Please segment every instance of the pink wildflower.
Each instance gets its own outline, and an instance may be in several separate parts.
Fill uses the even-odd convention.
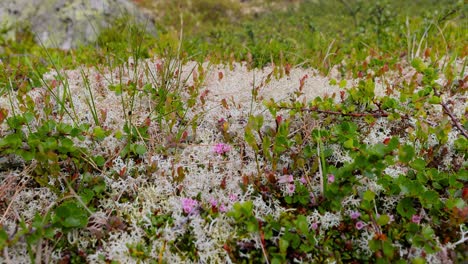
[[[217,205],[217,200],[215,198],[211,198],[209,202],[211,205],[211,206],[216,207]]]
[[[308,195],[310,196],[310,201],[312,205],[316,205],[317,203],[315,196],[312,192]]]
[[[422,218],[420,217],[422,216],[417,215],[413,215],[411,221],[414,223],[419,224]]]
[[[300,180],[301,183],[305,185],[306,183],[307,185],[307,181],[305,177],[301,177]]]
[[[190,198],[183,198],[181,199],[183,211],[187,214],[189,214],[194,213],[198,205],[198,201],[194,200]]]
[[[285,176],[280,176],[278,180],[278,183],[282,184],[287,183],[292,183],[294,180],[293,175],[283,175]]]
[[[219,211],[222,212],[227,212],[227,209],[225,205],[223,204],[221,204],[219,208]]]
[[[358,221],[355,225],[356,229],[360,230],[366,226],[366,224],[364,222],[360,221]]]
[[[333,183],[335,180],[335,176],[332,174],[328,174],[328,183]]]
[[[286,193],[289,195],[293,195],[295,191],[295,185],[293,182],[292,184],[288,184],[288,186],[286,188]]]
[[[319,223],[315,222],[311,224],[311,228],[314,230],[317,230],[318,228],[318,224]]]
[[[237,201],[237,194],[231,194],[229,195],[229,199],[232,203],[233,202]]]
[[[215,145],[213,149],[214,152],[221,155],[225,154],[231,150],[231,146],[223,143],[219,143]]]
[[[361,214],[360,213],[359,211],[351,211],[349,215],[350,215],[351,219],[355,219],[359,218]]]

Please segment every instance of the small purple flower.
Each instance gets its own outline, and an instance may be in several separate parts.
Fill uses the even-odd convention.
[[[292,183],[294,180],[293,175],[283,175],[285,176],[280,176],[278,180],[278,183],[282,184],[287,183]]]
[[[328,183],[333,183],[335,180],[335,176],[332,174],[328,174]]]
[[[364,222],[360,221],[358,221],[355,225],[356,229],[360,230],[366,226],[366,224]]]
[[[288,184],[286,188],[286,193],[289,195],[293,195],[295,191],[295,184],[293,183],[289,184]]]
[[[389,223],[396,221],[394,220],[394,216],[391,214],[389,214]]]
[[[422,218],[420,217],[422,216],[417,215],[413,215],[411,221],[414,223],[419,224]]]
[[[305,185],[306,183],[307,185],[307,181],[305,177],[301,177],[300,180],[301,183]]]
[[[217,205],[217,200],[215,198],[211,198],[209,201],[209,203],[212,205],[210,206],[216,207]]]
[[[194,200],[190,198],[183,198],[181,199],[183,211],[187,214],[189,214],[194,213],[198,205],[198,201]]]
[[[350,215],[351,219],[356,219],[360,217],[361,213],[358,211],[351,211],[349,215]]]
[[[312,205],[316,205],[317,202],[314,194],[312,192],[308,195],[310,196],[310,201]]]
[[[238,194],[231,194],[229,195],[229,199],[232,203],[233,202],[237,201],[238,196],[236,195]]]
[[[318,224],[319,223],[315,222],[311,224],[311,228],[314,230],[317,230],[318,228]]]
[[[213,151],[218,154],[221,155],[225,154],[231,150],[231,146],[223,143],[219,143],[214,146]]]
[[[225,213],[223,212],[227,212],[227,209],[225,205],[223,204],[221,204],[219,208],[219,211]]]

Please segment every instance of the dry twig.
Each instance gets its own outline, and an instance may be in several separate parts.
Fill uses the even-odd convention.
[[[309,112],[314,112],[326,114],[337,115],[345,116],[358,117],[372,117],[376,118],[383,117],[388,117],[388,113],[384,111],[380,111],[367,113],[353,112],[349,113],[345,113],[337,111],[325,110],[321,110],[317,108],[299,108],[300,111]],[[297,108],[289,107],[280,107],[280,109],[293,110],[297,110]]]
[[[444,113],[448,115],[450,118],[453,124],[460,132],[465,138],[468,138],[468,133],[463,127],[460,123],[459,121],[453,114],[450,110],[447,104],[441,100],[440,105],[442,106]],[[441,93],[435,88],[434,89],[434,94],[440,98],[441,97]]]

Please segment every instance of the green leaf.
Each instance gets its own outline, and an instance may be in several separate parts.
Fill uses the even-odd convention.
[[[381,216],[377,219],[377,223],[382,226],[388,224],[390,220],[390,217],[388,215],[384,214],[385,215],[379,215]]]
[[[373,239],[369,241],[369,248],[373,251],[378,251],[380,248],[380,241],[376,240],[377,239]]]
[[[93,186],[93,191],[96,193],[94,194],[99,194],[103,193],[106,189],[106,185],[105,183],[102,179],[99,181],[94,185]]]
[[[246,128],[244,136],[244,138],[248,145],[254,149],[256,151],[258,151],[258,147],[256,141],[256,140],[251,130],[252,129]]]
[[[352,149],[354,145],[353,139],[352,138],[347,140],[343,143],[343,146],[348,149]]]
[[[81,135],[83,131],[81,129],[77,128],[73,128],[70,132],[70,136],[75,137],[77,137]]]
[[[276,256],[271,260],[271,264],[282,264],[284,262],[282,258]]]
[[[2,227],[0,230],[0,250],[4,248],[8,241],[8,235],[4,229]]]
[[[18,150],[17,154],[21,156],[25,161],[30,161],[34,159],[36,155],[35,156],[35,152],[34,150],[32,151]]]
[[[118,84],[116,85],[109,85],[109,90],[113,91],[117,94],[115,95],[121,95],[122,93],[122,85]]]
[[[339,84],[339,87],[342,88],[346,87],[347,81],[344,79],[342,79]]]
[[[288,146],[288,140],[287,138],[282,136],[279,136],[275,138],[274,149],[275,153],[280,154],[286,150]]]
[[[288,251],[287,250],[289,246],[289,241],[282,238],[280,238],[279,242],[280,252],[284,253]]]
[[[253,201],[247,201],[243,203],[241,207],[241,211],[246,215],[252,215],[253,211]]]
[[[100,126],[96,126],[93,130],[93,136],[98,140],[103,140],[106,136],[106,131],[101,128]]]
[[[413,158],[415,154],[414,148],[411,146],[407,144],[403,146],[402,146],[399,151],[399,160],[402,162],[406,163],[410,162]]]
[[[139,155],[144,155],[147,151],[146,147],[143,145],[137,144],[135,147],[135,153]]]
[[[432,104],[440,104],[441,102],[441,98],[437,96],[431,96],[429,100],[429,103]]]
[[[26,122],[29,123],[31,123],[35,118],[34,114],[30,112],[26,112],[25,114],[24,112],[24,117]]]
[[[307,218],[303,215],[299,215],[295,221],[296,228],[303,234],[307,234],[308,232],[308,223]]]
[[[104,166],[104,165],[106,161],[104,157],[100,155],[99,155],[95,157],[94,156],[94,160],[97,166],[100,167]]]
[[[414,169],[418,171],[422,171],[426,167],[426,163],[424,159],[420,158],[415,159],[412,163],[411,161],[410,166]]]
[[[427,67],[424,63],[421,58],[417,57],[411,62],[411,64],[418,72],[422,73]]]
[[[52,137],[48,137],[45,141],[43,145],[46,151],[47,150],[56,150],[58,146],[58,144],[57,139]]]
[[[74,128],[70,125],[65,123],[59,123],[57,126],[57,131],[58,131],[63,134],[70,134],[73,129]]]
[[[23,124],[25,124],[25,120],[24,117],[20,116],[13,116],[7,119],[7,123],[10,127],[12,129],[20,129]]]
[[[68,201],[57,207],[54,211],[55,212],[54,223],[58,224],[63,227],[67,229],[68,228],[82,228],[86,226],[88,222],[88,216],[86,211],[80,206],[78,206],[76,201]]]
[[[414,264],[426,264],[426,261],[423,259],[425,258],[417,257],[413,259],[411,263]]]
[[[245,224],[247,224],[247,231],[250,233],[254,233],[258,231],[258,223],[255,221],[249,221]]]
[[[421,233],[422,233],[423,237],[428,240],[432,240],[434,237],[435,232],[434,231],[430,226],[424,226]]]
[[[439,194],[436,192],[432,190],[427,190],[429,191],[425,191],[420,197],[421,205],[422,203],[423,207],[430,209],[431,208],[436,204],[439,204],[440,200],[439,199]]]
[[[116,140],[117,138],[119,140],[123,138],[123,132],[121,130],[117,130],[115,133]]]
[[[454,145],[456,150],[462,152],[468,152],[468,140],[463,137],[460,136],[456,141],[455,139]]]
[[[385,256],[391,259],[394,255],[394,248],[391,242],[387,240],[383,242],[383,251]]]
[[[17,149],[22,146],[22,142],[23,142],[20,134],[18,132],[13,134],[8,135],[1,141],[0,142],[0,147],[4,146],[8,146],[8,147],[13,149]]]
[[[400,215],[409,219],[410,218],[416,213],[416,209],[415,211],[413,204],[413,199],[409,198],[410,197],[406,197],[401,200],[400,201],[397,206],[397,211]]]
[[[459,209],[463,209],[466,205],[465,201],[463,199],[459,198],[449,198],[446,202],[446,206],[450,209],[454,209],[452,208],[457,207]]]
[[[79,218],[73,217],[66,217],[64,221],[62,222],[65,227],[83,227],[85,226],[81,226],[81,220]]]
[[[364,193],[363,198],[366,201],[370,201],[374,200],[375,196],[375,193],[370,190],[368,190]]]
[[[86,204],[88,204],[94,197],[94,192],[92,190],[88,189],[84,189],[84,190],[80,192],[80,194],[82,201]]]
[[[262,148],[264,157],[265,155],[266,160],[270,160],[271,158],[270,150],[271,142],[270,137],[264,137],[262,143]]]
[[[304,154],[304,158],[307,159],[308,159],[312,158],[315,153],[314,150],[313,150],[311,145],[307,145],[304,149],[303,154]]]
[[[58,148],[59,152],[63,154],[72,153],[76,151],[76,149],[74,145],[74,143],[71,139],[67,138],[61,138],[59,141],[60,145]]]

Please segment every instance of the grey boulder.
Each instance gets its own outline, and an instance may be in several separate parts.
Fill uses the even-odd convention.
[[[55,47],[63,49],[67,49],[74,48],[80,45],[94,42],[103,28],[110,26],[113,21],[120,16],[124,15],[128,15],[137,22],[146,26],[146,30],[152,34],[156,34],[153,20],[150,15],[128,0],[0,0],[0,29],[3,29],[3,37],[9,39],[14,39],[15,31],[20,28],[28,27],[35,35],[36,41],[47,47]]]

